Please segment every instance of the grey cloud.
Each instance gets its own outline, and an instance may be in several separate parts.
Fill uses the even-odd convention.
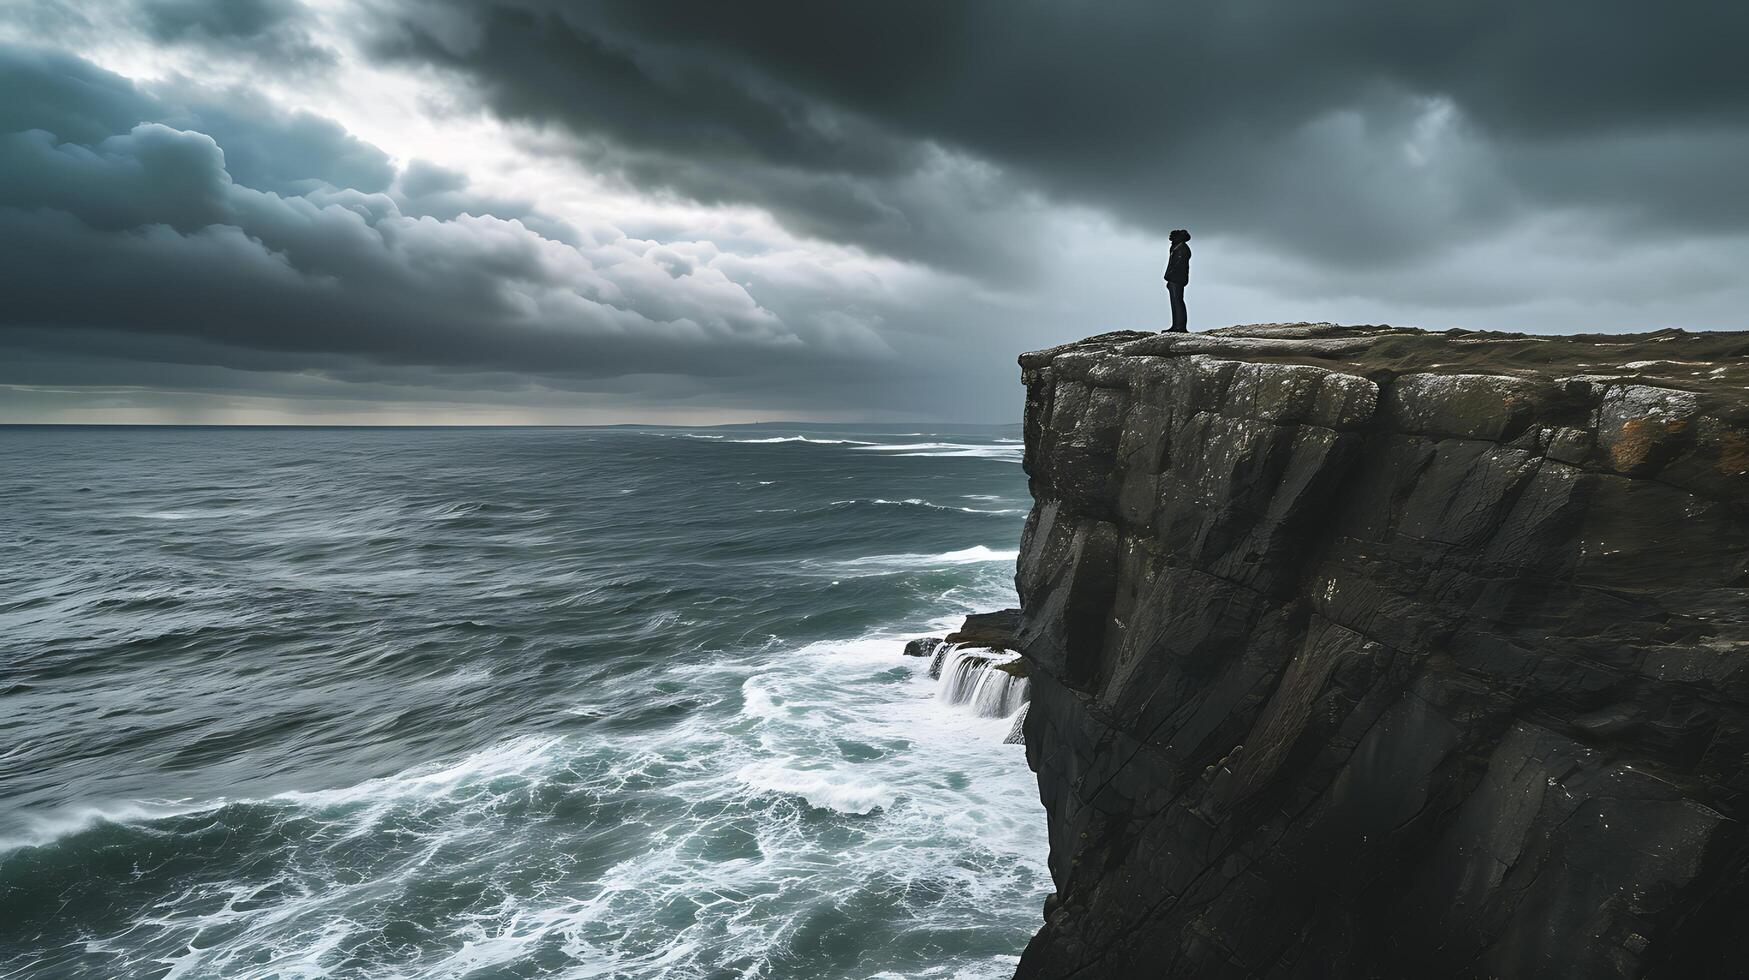
[[[542,237],[572,245],[582,244],[581,234],[567,223],[542,212],[534,201],[480,193],[473,190],[467,175],[420,159],[411,160],[394,181],[388,191],[401,212],[408,215],[453,220],[464,215],[488,215],[506,220],[515,219]]]
[[[23,32],[99,51],[111,31],[135,30],[197,76],[138,85],[66,54],[0,47],[0,266],[8,270],[10,310],[0,318],[0,384],[96,380],[304,398],[462,398],[547,405],[614,397],[626,404],[1011,418],[1013,351],[1107,328],[1157,326],[1160,233],[1190,226],[1199,245],[1192,323],[1319,318],[1537,330],[1740,326],[1749,216],[1738,173],[1749,167],[1749,66],[1734,48],[1749,31],[1749,7],[1604,1],[1586,4],[1236,0],[1214,5],[906,0],[869,4],[488,0],[365,0],[347,9],[277,0],[132,0],[91,6],[24,0],[7,12]],[[532,201],[427,161],[397,162],[326,118],[276,107],[251,90],[203,84],[254,69],[317,79],[330,49],[347,69],[416,71],[429,113],[490,111],[525,152],[557,153],[636,198],[753,206],[700,219],[693,208],[622,208],[623,229],[557,220]],[[805,240],[774,244],[762,211]]]
[[[208,90],[183,79],[148,94],[128,79],[69,54],[49,49],[0,44],[0,86],[8,95],[0,101],[0,134],[41,128],[65,142],[89,145],[129,131],[140,122],[157,122],[210,135],[225,148],[227,167],[236,179],[260,189],[292,194],[322,184],[373,191],[386,190],[395,174],[389,158],[381,150],[352,136],[336,123],[306,112],[280,110],[246,89]]]
[[[394,190],[375,165],[382,155],[324,121],[269,113],[244,125],[234,113],[212,128],[265,153],[277,145],[302,145],[307,157],[281,156],[254,173],[268,188],[247,186],[228,167],[228,149],[211,135],[149,120],[97,139],[133,115],[202,119],[78,61],[7,51],[8,71],[31,82],[37,111],[7,120],[16,129],[0,137],[0,265],[8,270],[8,307],[0,336],[13,349],[71,356],[80,351],[130,349],[135,360],[199,363],[252,370],[316,370],[336,376],[375,364],[400,376],[499,373],[554,379],[559,386],[639,373],[762,377],[825,365],[881,362],[889,353],[866,319],[857,320],[791,289],[765,305],[749,289],[771,270],[722,271],[725,257],[714,246],[580,235],[569,243],[548,238],[515,217],[460,211],[443,219],[421,211],[420,201],[467,193],[458,178],[427,166],[413,167]],[[327,180],[360,172],[366,187],[335,186]]]
[[[459,191],[467,187],[468,179],[466,175],[423,160],[413,160],[400,176],[400,191],[409,198],[420,198]]]
[[[353,136],[335,122],[304,111],[286,111],[273,106],[249,90],[209,91],[185,84],[161,93],[169,107],[153,119],[177,128],[205,133],[223,147],[226,167],[235,180],[253,188],[289,195],[301,194],[322,185],[351,188],[370,193],[388,190],[397,173],[389,157],[380,149]]]
[[[305,67],[333,62],[333,53],[312,41],[305,27],[307,8],[296,0],[141,0],[136,11],[148,37],[156,41],[252,52],[277,65]]]
[[[129,80],[96,67],[72,55],[49,49],[0,44],[0,89],[7,93],[0,101],[0,132],[18,132],[53,124],[57,136],[71,142],[91,143],[125,131],[162,110],[153,100],[140,93]]]
[[[197,35],[218,39],[254,39],[283,28],[296,20],[302,11],[301,5],[292,0],[227,0],[223,3],[198,0],[148,0],[139,5],[153,36],[163,41]]]
[[[1735,196],[1728,170],[1674,158],[1663,182],[1608,154],[1625,136],[1741,127],[1749,110],[1749,66],[1736,47],[1749,32],[1749,8],[1705,4],[1691,10],[1609,0],[1580,7],[1495,0],[1402,4],[1350,1],[1313,5],[1243,0],[1192,9],[1156,3],[903,2],[844,6],[803,2],[567,5],[545,0],[455,1],[434,22],[431,3],[401,5],[380,35],[379,52],[465,73],[502,116],[570,128],[635,182],[715,200],[740,199],[771,208],[803,231],[989,274],[992,251],[1011,269],[1013,250],[979,235],[932,234],[931,221],[964,227],[1026,186],[1157,232],[1181,224],[1254,239],[1329,265],[1422,261],[1549,204],[1599,209],[1652,232],[1719,223],[1720,215],[1686,207],[1658,185],[1682,183],[1687,198]],[[932,147],[996,165],[989,202],[923,191]],[[1592,177],[1552,187],[1546,174],[1570,166]]]
[[[752,72],[736,60],[701,51],[653,51],[635,40],[580,29],[558,13],[517,7],[484,9],[477,32],[459,48],[441,36],[449,21],[408,20],[379,40],[381,54],[471,73],[493,109],[505,118],[539,126],[559,121],[575,137],[564,148],[599,173],[617,174],[638,191],[673,191],[705,204],[752,202],[771,211],[800,234],[863,244],[881,252],[988,275],[1023,272],[1026,258],[999,226],[1012,221],[1006,211],[1023,193],[999,174],[958,164],[936,147]]]

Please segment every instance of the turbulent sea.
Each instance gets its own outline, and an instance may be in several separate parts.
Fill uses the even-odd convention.
[[[952,627],[962,614],[1012,604],[1013,557],[1028,501],[1012,427],[951,431],[740,427],[708,430],[540,429],[0,429],[0,978],[413,977],[972,978],[1008,976],[1049,891],[1043,816],[1021,746],[1002,744],[1011,723],[941,699],[925,660],[900,656],[903,640]]]

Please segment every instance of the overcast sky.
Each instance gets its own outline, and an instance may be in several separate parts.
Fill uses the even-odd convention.
[[[1734,3],[1227,0],[1207,2],[590,2],[527,0],[8,0],[0,6],[0,422],[722,422],[767,419],[1016,421],[1018,352],[1114,328],[1160,329],[1169,318],[1160,282],[1171,228],[1192,230],[1191,328],[1291,319],[1548,332],[1749,328],[1749,5]]]

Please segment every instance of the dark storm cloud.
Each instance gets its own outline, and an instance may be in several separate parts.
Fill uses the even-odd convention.
[[[61,138],[71,142],[90,143],[124,131],[158,110],[155,102],[137,91],[130,81],[58,51],[15,46],[0,46],[0,89],[7,93],[0,101],[0,132],[11,133],[52,125]]]
[[[1703,202],[1742,199],[1731,173],[1747,165],[1737,133],[1749,112],[1749,60],[1741,57],[1749,6],[1625,3],[1523,4],[1497,0],[1405,4],[1239,0],[1219,4],[988,2],[678,4],[457,1],[400,5],[380,34],[378,51],[464,72],[502,116],[569,128],[591,155],[643,186],[665,186],[707,201],[743,200],[771,208],[799,230],[988,273],[1015,250],[976,223],[1026,186],[1157,232],[1181,224],[1243,236],[1330,263],[1405,263],[1550,205],[1614,212],[1631,228],[1657,233],[1749,223],[1741,203],[1710,210]],[[936,147],[997,165],[979,201],[932,178]]]
[[[308,9],[295,0],[141,0],[137,9],[145,34],[154,41],[236,51],[251,51],[274,65],[308,67],[333,62],[333,53],[313,41],[304,26]]]
[[[159,40],[179,40],[194,36],[217,40],[252,41],[288,28],[294,28],[304,8],[293,0],[226,0],[221,4],[208,0],[144,0],[140,8],[152,36]]]
[[[938,148],[833,106],[812,93],[751,73],[736,57],[643,49],[630,41],[575,27],[557,14],[522,8],[486,8],[468,44],[454,48],[432,31],[450,19],[406,21],[380,41],[381,52],[466,72],[480,82],[493,109],[507,118],[538,124],[559,123],[578,138],[564,149],[600,171],[619,174],[639,190],[672,189],[704,204],[753,203],[776,214],[795,232],[870,246],[887,253],[994,274],[1013,262],[1000,211],[1026,203],[1022,194],[997,175],[973,171],[945,157]]]
[[[565,227],[569,243],[544,236],[520,219],[475,211],[463,177],[423,163],[396,178],[386,156],[323,119],[266,110],[250,113],[248,93],[150,93],[74,57],[0,47],[0,79],[16,91],[0,119],[0,267],[7,270],[7,308],[0,338],[16,350],[56,353],[129,350],[131,358],[264,370],[318,370],[337,376],[369,364],[380,368],[592,379],[639,373],[768,376],[775,371],[880,355],[883,347],[864,324],[787,304],[788,320],[717,268],[718,254],[708,243],[662,245]]]
[[[281,110],[246,89],[207,91],[185,82],[169,85],[166,92],[148,95],[124,77],[103,70],[75,56],[49,49],[0,45],[0,129],[0,134],[40,129],[67,143],[89,145],[128,131],[140,122],[151,121],[208,134],[224,147],[227,169],[235,179],[259,189],[290,193],[324,184],[372,192],[386,190],[396,174],[386,153],[352,136],[333,122],[305,112]]]
[[[1749,71],[1736,48],[1749,33],[1749,6],[1705,4],[1227,0],[1221,3],[889,0],[878,4],[489,0],[14,0],[0,12],[0,35],[140,67],[154,79],[138,84],[48,47],[0,47],[0,257],[8,309],[0,317],[0,385],[103,383],[298,398],[443,398],[474,390],[504,402],[615,396],[627,404],[744,406],[805,414],[875,412],[989,418],[1012,417],[1012,351],[1106,328],[1157,326],[1159,238],[1181,225],[1198,234],[1195,326],[1274,318],[1323,318],[1536,330],[1740,326],[1749,243]],[[375,99],[374,80],[389,90],[358,119],[436,159],[398,159],[306,107]],[[618,226],[589,218],[584,195],[601,185],[629,192],[602,198]],[[454,124],[453,147],[429,140]]]

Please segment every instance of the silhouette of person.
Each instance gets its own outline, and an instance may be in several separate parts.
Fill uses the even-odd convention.
[[[1179,229],[1170,232],[1169,239],[1172,243],[1164,278],[1169,295],[1173,320],[1168,332],[1187,332],[1187,313],[1183,295],[1184,289],[1189,280],[1189,261],[1192,253],[1187,243],[1191,237],[1187,230]]]

